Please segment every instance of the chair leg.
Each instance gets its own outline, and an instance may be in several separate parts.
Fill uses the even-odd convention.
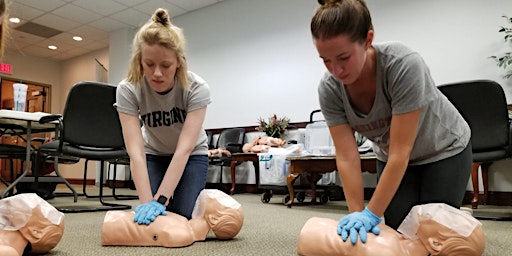
[[[473,163],[472,166],[472,172],[471,172],[473,191],[473,198],[471,202],[472,207],[473,209],[477,209],[478,208],[479,200],[479,183],[478,170],[480,166],[480,163]]]
[[[82,187],[83,195],[87,198],[91,197],[87,194],[86,189],[87,170],[88,163],[88,159],[86,159],[84,166],[84,173]]]
[[[99,195],[91,195],[87,194],[86,189],[87,185],[87,181],[88,163],[89,159],[86,159],[85,162],[84,169],[84,173],[82,186],[83,194],[86,198],[98,198],[101,196]],[[102,187],[103,182],[103,178],[101,178],[100,181],[100,187]],[[103,166],[101,166],[101,170],[103,170]],[[106,197],[110,197],[108,196],[103,196]],[[101,177],[101,174],[100,175]]]
[[[489,162],[485,163],[482,163],[481,167],[482,173],[482,179],[484,190],[483,204],[487,204],[488,202],[488,196],[489,192],[488,183],[488,174],[489,168],[492,163],[493,162]]]
[[[105,161],[101,160],[100,175],[99,195],[97,196],[102,206],[98,207],[86,208],[59,208],[58,210],[64,213],[68,213],[89,212],[103,211],[116,210],[124,210],[131,209],[131,205],[116,204],[112,203],[108,203],[104,201],[103,190],[104,166],[104,162]]]
[[[113,210],[115,209],[120,210],[131,209],[131,205],[126,205],[110,203],[104,202],[103,197],[103,180],[104,166],[104,162],[102,159],[100,170],[101,170],[100,175],[100,185],[99,198],[102,205],[111,207],[112,208],[107,210]]]
[[[113,181],[112,194],[115,199],[120,200],[133,200],[138,199],[140,198],[136,195],[117,195],[115,194],[116,186],[115,181],[116,183],[117,167],[117,163],[114,163],[114,170],[113,177],[114,175]],[[110,162],[109,165],[110,167]],[[109,169],[110,171],[110,168]]]
[[[220,168],[220,173],[219,184],[219,188],[222,192],[223,191],[222,188],[223,169],[223,165],[221,165]]]
[[[62,182],[71,190],[74,198],[74,202],[76,203],[78,198],[78,194],[75,189],[71,185],[60,173],[59,169],[58,158],[56,155],[54,158],[54,170],[57,176],[62,178]]]

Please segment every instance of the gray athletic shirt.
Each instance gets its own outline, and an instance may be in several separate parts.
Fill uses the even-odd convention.
[[[139,116],[143,123],[142,131],[146,153],[160,155],[169,155],[175,153],[176,148],[179,136],[182,130],[187,113],[191,111],[206,107],[211,102],[209,86],[203,79],[189,70],[188,75],[190,86],[188,90],[184,89],[176,78],[175,84],[171,91],[163,95],[159,94],[152,89],[145,79],[139,83],[135,84],[128,83],[126,80],[121,81],[117,88],[116,101],[115,105],[118,111],[126,114]],[[191,154],[195,155],[208,154],[207,136],[203,129],[202,129],[196,145]]]
[[[376,79],[377,83],[376,96],[371,111],[365,116],[356,113],[350,104],[343,84],[328,72],[322,78],[318,88],[320,107],[328,125],[333,126],[348,123],[352,129],[362,134],[374,143],[374,150],[379,160],[387,161],[389,150],[389,134],[392,115],[407,113],[421,108],[418,132],[410,157],[409,165],[414,165],[430,163],[452,156],[462,151],[468,144],[470,140],[470,127],[456,109],[434,84],[428,68],[424,61],[418,53],[397,42],[373,44],[376,54]]]

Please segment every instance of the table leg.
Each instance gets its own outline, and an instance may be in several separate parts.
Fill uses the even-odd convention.
[[[473,209],[477,209],[478,208],[479,200],[479,183],[478,172],[480,165],[480,163],[473,163],[472,166],[472,174],[471,174],[473,189],[473,198],[471,202],[472,207]]]
[[[234,195],[235,191],[235,187],[236,183],[235,181],[236,179],[235,174],[237,161],[233,161],[232,159],[230,166],[231,182],[232,185],[230,190],[230,194],[233,195]]]
[[[259,166],[259,160],[257,159],[253,161],[252,162],[255,170],[256,180],[256,185],[258,189],[259,187],[259,171],[260,173]]]
[[[318,177],[319,176],[318,173],[314,172],[311,175],[311,181],[310,179],[312,191],[312,197],[311,202],[312,204],[316,204],[316,188],[318,180],[319,180]]]
[[[293,184],[295,180],[300,174],[298,173],[290,173],[287,177],[286,181],[288,190],[290,197],[289,201],[284,204],[290,209],[294,201],[294,191]]]

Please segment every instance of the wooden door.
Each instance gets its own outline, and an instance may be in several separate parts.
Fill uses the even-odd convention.
[[[50,87],[46,85],[39,85],[29,82],[22,82],[28,85],[27,92],[27,97],[25,107],[25,111],[30,112],[49,112],[50,101],[47,101]],[[2,79],[1,83],[0,98],[0,108],[12,110],[14,106],[13,84],[16,83],[14,80]],[[0,159],[0,174],[4,179],[9,181],[11,180],[10,169],[10,161],[4,159]],[[11,144],[15,144],[25,146],[26,144],[23,139],[16,136],[2,136],[0,139],[0,143]],[[23,167],[21,165],[21,160],[14,160],[14,169],[15,173],[19,173]],[[32,138],[41,137],[47,137],[47,134],[32,134]]]

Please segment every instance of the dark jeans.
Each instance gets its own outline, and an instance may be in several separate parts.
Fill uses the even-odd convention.
[[[408,166],[406,171],[397,191],[384,214],[385,224],[394,229],[398,228],[413,206],[422,204],[433,203],[445,203],[459,209],[462,203],[471,172],[472,160],[471,144],[460,153],[452,157],[428,164],[411,166]],[[377,161],[377,177],[379,180],[386,163],[381,161]]]
[[[208,168],[208,159],[207,155],[191,155],[188,160],[181,178],[167,207],[168,211],[176,213],[190,219],[197,198],[200,192],[205,188]],[[154,197],[161,183],[172,158],[172,155],[161,156],[146,154],[147,165],[151,189]]]

